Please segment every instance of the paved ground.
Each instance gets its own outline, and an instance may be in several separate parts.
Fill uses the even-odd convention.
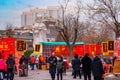
[[[15,75],[15,76],[14,80],[51,80],[51,78],[48,70],[40,70],[34,69],[36,70],[30,70],[29,68],[29,73],[27,77],[19,77],[19,75]],[[77,79],[73,79],[73,76],[71,76],[71,71],[67,71],[67,75],[65,76],[64,74],[63,79],[64,80],[84,80],[83,77],[82,75],[82,79],[79,79],[77,76]],[[116,78],[112,77],[114,78],[110,78],[108,77],[107,79],[107,77],[103,80],[120,80],[120,77]],[[57,80],[56,78],[55,80]],[[91,80],[93,80],[92,78]]]
[[[29,70],[29,72],[28,77],[19,77],[19,75],[15,75],[15,79],[13,80],[51,80],[51,78],[48,70],[40,70],[34,69],[36,70]],[[82,75],[82,79],[79,79],[77,76],[77,79],[73,79],[72,75],[71,77],[71,72],[69,71],[66,73],[68,74],[63,76],[63,80],[79,80],[83,80],[83,76]]]

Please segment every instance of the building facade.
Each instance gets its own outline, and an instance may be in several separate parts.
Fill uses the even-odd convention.
[[[61,19],[62,15],[61,15],[62,13],[62,9],[58,6],[46,6],[44,7],[31,9],[27,11],[24,11],[21,16],[21,22],[22,26],[31,26],[37,21],[38,17],[36,16],[40,16],[42,20],[43,19],[51,19],[51,18],[56,20]]]

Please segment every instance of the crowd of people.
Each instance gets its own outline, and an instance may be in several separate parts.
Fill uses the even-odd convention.
[[[109,58],[110,59],[106,58],[102,58],[100,55],[96,55],[93,57],[91,58],[87,53],[83,56],[74,55],[74,57],[71,61],[72,73],[73,78],[76,79],[78,76],[81,79],[83,75],[84,79],[85,80],[91,80],[91,74],[93,74],[93,76],[94,80],[104,80],[105,69],[104,64],[112,64],[114,65],[115,58],[116,59],[118,58],[114,57],[113,59]],[[51,56],[47,57],[41,56],[37,57],[39,56],[30,56],[30,58],[29,59],[23,55],[21,57],[19,61],[19,69],[25,68],[24,69],[24,70],[27,69],[28,71],[28,65],[30,65],[31,70],[34,70],[35,64],[37,69],[41,69],[41,66],[46,64],[47,62],[49,65],[49,72],[52,80],[55,80],[57,74],[57,80],[64,80],[63,74],[66,75],[66,71],[70,66],[68,62],[67,58],[66,58],[62,56],[57,56],[56,57],[55,52],[52,52]],[[6,61],[5,63],[3,59],[0,55],[0,75],[2,75],[1,78],[0,76],[1,80],[3,80],[6,76],[7,80],[14,80],[14,73],[15,69],[16,69],[14,56],[11,54],[10,54],[7,60]],[[23,70],[24,74],[22,74],[27,76],[26,73],[28,72],[24,71]]]
[[[90,57],[89,54],[86,53],[83,57],[76,55],[74,55],[74,57],[71,62],[72,68],[72,74],[74,80],[75,78],[76,80],[77,76],[81,79],[83,74],[84,80],[92,80],[91,76],[93,73],[93,76],[94,80],[104,80],[105,71],[106,67],[105,64],[108,64],[113,65],[116,58],[115,56],[112,60],[112,58],[104,58],[100,56],[102,55],[98,55],[98,54],[93,57]],[[55,76],[57,73],[57,80],[64,80],[63,76],[64,68],[65,64],[64,66],[64,61],[62,56],[56,57],[54,51],[51,56],[48,58],[48,62],[50,63],[49,74],[50,72],[51,78],[53,80],[55,80]],[[110,67],[109,69],[111,69]]]

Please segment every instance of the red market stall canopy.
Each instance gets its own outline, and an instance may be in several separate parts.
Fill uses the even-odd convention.
[[[46,49],[44,51],[43,49],[43,51],[43,55],[48,53],[49,53],[49,56],[52,51],[56,52],[57,55],[60,56],[58,55],[68,56],[69,54],[69,50],[66,44],[66,42],[41,42],[42,45],[45,45],[47,45],[47,48],[49,48],[47,49],[44,48],[46,47],[43,46],[43,48],[44,49]],[[86,43],[82,42],[75,42],[74,51],[73,49],[73,54],[83,55],[84,53],[84,44]],[[47,53],[45,53],[45,51],[49,51]],[[72,42],[69,43],[72,44]],[[52,47],[51,48],[51,46],[52,46]],[[49,49],[51,49],[49,50],[48,49]]]

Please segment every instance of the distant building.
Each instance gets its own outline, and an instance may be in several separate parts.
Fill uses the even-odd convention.
[[[62,9],[58,6],[46,6],[44,7],[31,9],[28,11],[24,11],[21,16],[21,22],[22,26],[31,26],[36,22],[37,18],[37,16],[41,16],[42,19],[50,19],[50,18],[58,20],[61,19],[62,15],[61,16],[62,12]]]
[[[57,24],[58,26],[58,21],[61,21],[62,17],[61,19],[62,15],[62,8],[61,10],[60,6],[46,6],[44,7],[36,8],[25,11],[24,10],[21,16],[21,25],[25,28],[29,29],[31,27],[33,30],[34,26],[34,25],[42,23],[44,23],[47,29],[47,35],[46,33],[47,41],[55,41],[56,38],[58,34],[58,30],[56,29],[58,29]]]

